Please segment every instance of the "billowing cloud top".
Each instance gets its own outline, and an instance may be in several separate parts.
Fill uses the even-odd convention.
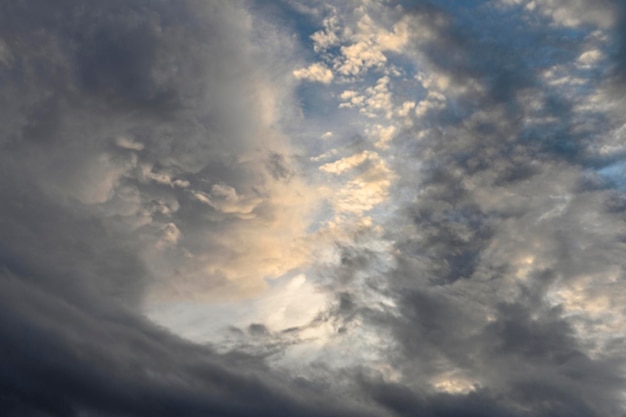
[[[309,1],[32,0],[27,2],[8,0],[0,8],[0,302],[0,415],[9,417],[226,416],[513,416],[626,416],[626,274],[626,102],[626,8],[620,1],[564,0],[393,1],[389,0]]]

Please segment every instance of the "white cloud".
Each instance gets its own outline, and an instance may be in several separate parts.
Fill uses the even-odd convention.
[[[334,162],[322,165],[319,170],[336,175],[343,175],[354,169],[357,173],[344,186],[334,192],[331,198],[333,206],[337,213],[347,213],[360,214],[373,208],[379,204],[385,202],[388,196],[388,190],[394,177],[393,173],[378,153],[370,151],[363,152],[343,158]]]
[[[397,111],[398,116],[403,117],[407,117],[411,111],[411,110],[415,108],[416,104],[414,101],[404,101],[402,105]]]
[[[419,117],[425,116],[429,111],[434,110],[443,110],[446,106],[446,97],[442,94],[438,92],[434,91],[429,91],[427,97],[423,100],[419,102],[415,110],[415,114]]]
[[[360,165],[368,159],[376,158],[379,156],[373,152],[367,151],[347,157],[342,158],[336,161],[331,163],[327,163],[321,166],[320,169],[325,172],[335,174],[341,174]]]
[[[362,41],[353,44],[349,46],[345,46],[341,47],[341,51],[343,59],[335,64],[335,69],[340,73],[344,75],[358,75],[369,68],[382,66],[387,60],[387,59],[380,49],[377,48],[373,43]]]
[[[360,95],[357,91],[351,90],[344,90],[340,95],[340,99],[345,101],[340,103],[338,107],[341,108],[349,108],[361,106],[365,101],[365,95]]]
[[[340,99],[344,101],[339,104],[338,108],[351,108],[355,107],[359,108],[361,113],[365,114],[367,117],[374,118],[381,115],[388,119],[392,118],[393,114],[393,109],[392,96],[389,88],[390,78],[386,76],[379,78],[374,86],[368,87],[362,92],[351,90],[346,90],[341,93]]]
[[[396,132],[396,127],[392,125],[385,126],[378,124],[374,124],[371,128],[367,129],[367,132],[374,137],[375,142],[374,145],[378,148],[383,149],[387,149],[391,140]]]
[[[308,67],[295,70],[293,72],[294,77],[298,79],[303,79],[309,81],[315,82],[319,82],[324,84],[328,84],[332,81],[334,77],[332,71],[322,63],[313,63]]]
[[[377,80],[376,84],[372,87],[368,87],[365,91],[368,96],[364,107],[360,110],[370,117],[374,117],[381,112],[389,120],[392,116],[393,109],[392,96],[389,87],[390,78],[387,76],[383,76]]]
[[[592,49],[582,53],[577,60],[577,63],[586,66],[590,66],[596,63],[603,58],[603,54],[600,50],[596,49]]]
[[[332,16],[323,20],[324,30],[318,31],[314,33],[311,37],[314,43],[314,51],[319,53],[339,43],[340,40],[336,33],[338,30],[338,20],[337,16]]]
[[[346,31],[348,34],[344,41],[345,45],[340,48],[341,56],[336,59],[334,67],[340,74],[345,75],[357,76],[372,68],[382,68],[387,63],[386,51],[401,52],[408,43],[410,36],[409,24],[407,19],[402,19],[395,24],[390,32],[372,19],[368,14],[364,14],[357,23],[353,33]]]

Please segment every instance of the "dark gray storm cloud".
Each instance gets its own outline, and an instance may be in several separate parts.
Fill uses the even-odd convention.
[[[347,35],[332,25],[352,24],[349,18],[325,21],[324,58],[340,84],[352,82],[337,54],[366,66],[364,74],[385,75],[393,93],[398,93],[395,76],[415,64],[441,78],[441,98],[420,112],[409,106],[411,123],[398,123],[387,148],[360,138],[350,146],[312,145],[340,158],[365,155],[355,170],[363,183],[380,184],[388,166],[395,176],[384,196],[389,208],[380,234],[390,249],[367,245],[372,235],[356,230],[331,242],[339,257],[310,261],[321,291],[332,295],[331,306],[307,324],[277,331],[259,320],[233,332],[245,342],[230,352],[184,340],[149,321],[142,313],[146,300],[224,297],[257,291],[266,275],[279,276],[300,266],[274,237],[303,226],[275,201],[307,200],[303,177],[320,175],[311,159],[296,153],[276,126],[285,122],[293,132],[304,117],[291,90],[294,49],[308,43],[310,26],[326,13],[353,13],[347,5],[322,7],[318,2],[280,2],[279,12],[245,2],[159,1],[8,1],[0,5],[0,413],[6,417],[235,416],[551,416],[624,417],[624,252],[626,241],[624,184],[623,101],[615,92],[623,79],[625,30],[622,6],[616,2],[514,1],[470,2],[462,7],[447,1],[373,5],[372,22],[404,19],[409,31],[404,60],[391,70],[391,60],[401,49],[388,31],[373,35],[388,59],[367,49],[352,57],[335,40]],[[321,357],[290,369],[273,367],[267,357],[280,354],[326,324],[333,328],[333,342],[367,329],[380,338],[384,347],[350,346],[379,354],[376,366],[354,360],[332,367]],[[291,19],[287,27],[304,33],[286,36],[272,20]],[[342,165],[328,162],[344,182],[351,184]],[[383,107],[373,89],[361,98]],[[377,216],[381,211],[362,209],[356,216]],[[429,100],[404,91],[406,100]],[[363,14],[363,1],[349,6]]]
[[[175,242],[177,227],[171,213],[180,209],[177,200],[194,202],[185,189],[199,171],[215,183],[245,184],[252,173],[229,162],[247,149],[259,121],[235,122],[249,104],[241,81],[250,75],[252,54],[246,52],[245,11],[229,3],[139,1],[125,2],[8,2],[0,5],[2,127],[0,244],[0,414],[4,416],[112,416],[363,415],[369,413],[344,405],[313,388],[302,387],[270,372],[258,359],[241,355],[218,355],[208,347],[194,345],[166,332],[141,317],[141,304],[153,276],[147,268],[142,250],[148,241]],[[283,156],[275,151],[258,168],[286,182],[292,174]],[[187,202],[185,215],[193,223],[195,206]]]

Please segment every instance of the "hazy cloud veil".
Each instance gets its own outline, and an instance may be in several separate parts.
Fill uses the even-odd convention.
[[[625,417],[626,247],[626,7],[618,0],[475,0],[224,1],[192,0],[4,0],[0,12],[0,415],[9,417],[226,416],[574,416]]]

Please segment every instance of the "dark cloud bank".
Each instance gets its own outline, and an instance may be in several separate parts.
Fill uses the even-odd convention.
[[[395,300],[400,314],[385,314],[369,308],[343,289],[332,320],[347,321],[359,314],[368,325],[389,331],[395,343],[387,358],[402,374],[394,383],[358,367],[325,376],[350,381],[341,397],[320,381],[294,378],[266,367],[262,359],[238,353],[222,354],[177,338],[145,320],[138,309],[151,276],[138,251],[141,239],[128,228],[123,201],[117,206],[97,205],[109,191],[97,169],[102,151],[111,157],[104,165],[124,170],[132,161],[127,149],[135,146],[143,158],[189,180],[197,173],[244,184],[252,174],[230,168],[228,160],[249,147],[254,138],[232,122],[245,113],[241,80],[252,74],[254,51],[246,51],[244,16],[231,2],[127,1],[5,1],[0,4],[0,146],[0,416],[440,416],[623,416],[623,335],[595,340],[594,323],[566,315],[562,306],[548,301],[549,290],[575,276],[618,273],[608,292],[623,292],[625,235],[623,181],[597,173],[620,160],[623,154],[599,154],[593,144],[612,136],[623,122],[621,98],[613,98],[612,109],[576,109],[579,97],[623,86],[623,18],[608,45],[606,72],[574,68],[587,83],[575,91],[547,85],[538,74],[554,64],[573,65],[594,28],[560,29],[479,7],[459,14],[435,3],[406,10],[418,25],[428,25],[438,13],[445,23],[432,28],[439,36],[419,47],[432,67],[450,76],[454,86],[481,84],[485,89],[464,91],[447,108],[427,114],[428,136],[419,142],[413,130],[402,131],[394,141],[399,156],[394,170],[402,174],[394,189],[405,198],[387,229],[395,250],[394,268],[383,276],[371,276],[372,287],[383,280],[386,294]],[[452,368],[477,384],[469,393],[437,393],[427,384],[429,378]],[[346,262],[337,272],[338,281],[372,265],[372,255],[350,252],[355,262]],[[276,177],[292,176],[280,154],[273,154],[266,165]],[[114,144],[119,133],[131,134],[147,146]],[[140,184],[142,193],[160,201],[160,191],[149,184]],[[525,261],[533,257],[523,280],[512,280]],[[167,166],[168,158],[177,159],[178,166]]]

